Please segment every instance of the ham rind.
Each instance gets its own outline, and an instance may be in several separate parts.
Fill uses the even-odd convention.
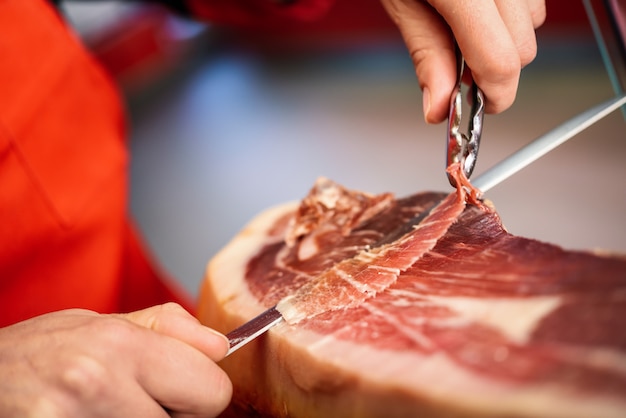
[[[221,362],[236,387],[230,416],[353,417],[455,416],[480,417],[626,417],[626,309],[626,257],[564,250],[549,244],[511,235],[504,229],[495,211],[469,204],[432,245],[380,289],[340,308],[334,302],[293,324],[283,323]],[[291,229],[299,206],[291,204],[271,209],[253,220],[209,265],[200,300],[200,321],[225,333],[292,294],[297,294],[348,260],[361,260],[360,254],[396,231],[418,213],[427,211],[446,195],[426,193],[395,200],[377,209],[373,215],[351,225],[349,231],[324,227],[314,230],[314,251],[306,251],[307,258],[298,258],[304,235],[287,246],[285,237]]]

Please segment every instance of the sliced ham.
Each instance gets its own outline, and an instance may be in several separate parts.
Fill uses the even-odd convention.
[[[201,322],[227,333],[276,303],[287,320],[220,363],[235,384],[234,399],[228,412],[231,416],[348,417],[464,416],[481,417],[626,417],[626,257],[572,251],[506,233],[496,212],[478,200],[475,192],[465,182],[454,194],[423,193],[399,199],[350,191],[323,179],[301,203],[292,203],[269,209],[252,220],[210,263],[200,297],[199,315]],[[407,228],[414,219],[422,222]]]
[[[355,255],[339,261],[331,267],[300,287],[297,291],[281,300],[277,307],[287,322],[294,324],[329,311],[343,310],[360,306],[367,300],[386,290],[396,282],[399,276],[431,250],[465,208],[466,195],[464,187],[459,187],[456,193],[452,193],[435,206],[413,229],[396,240],[373,248],[366,247]]]

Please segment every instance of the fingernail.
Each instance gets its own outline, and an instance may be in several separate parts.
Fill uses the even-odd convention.
[[[209,327],[205,327],[207,326],[203,327],[208,331],[215,336],[219,337],[219,338],[224,340],[227,342],[228,342],[228,338],[223,334],[220,332]]]
[[[223,344],[223,348],[224,352],[220,354],[217,358],[220,359],[224,357],[227,353],[229,349],[229,343],[230,345],[228,338],[223,334],[209,327],[204,327],[204,328],[212,337],[216,337],[224,342]]]
[[[431,107],[430,98],[430,92],[428,87],[426,85],[423,90],[423,105],[424,119],[428,124],[429,122],[429,115]]]

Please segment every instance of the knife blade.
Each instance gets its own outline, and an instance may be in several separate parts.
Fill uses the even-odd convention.
[[[626,93],[600,104],[568,120],[547,133],[541,136],[492,167],[479,176],[472,182],[475,187],[484,192],[499,184],[515,173],[608,115],[626,104]],[[229,350],[226,357],[284,320],[281,313],[273,306],[256,317],[225,335],[229,341]],[[412,225],[418,224],[428,213],[431,209],[427,209],[411,220],[402,228],[408,231]],[[380,245],[389,241],[388,236],[398,234],[393,232],[375,245]]]
[[[520,149],[504,159],[476,178],[472,183],[478,189],[485,192],[497,185],[550,151],[565,142],[603,118],[626,104],[626,93],[599,104],[587,110],[568,120]]]
[[[267,331],[275,325],[282,322],[283,318],[279,311],[273,306],[256,317],[230,332],[226,336],[229,341],[229,349],[226,356],[230,355],[241,347]]]

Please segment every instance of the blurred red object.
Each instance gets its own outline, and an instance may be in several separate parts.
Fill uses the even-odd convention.
[[[161,78],[186,59],[207,27],[203,25],[185,20],[173,14],[163,7],[152,5],[144,5],[127,9],[112,22],[96,32],[85,35],[85,41],[94,55],[109,72],[114,77],[127,89],[136,89],[148,86]]]
[[[329,12],[320,20],[309,22],[287,22],[280,26],[269,26],[259,22],[255,27],[239,28],[232,31],[243,42],[250,44],[252,38],[255,44],[272,49],[295,49],[299,48],[320,49],[333,49],[348,47],[366,47],[397,42],[401,44],[401,38],[398,30],[386,13],[380,0],[337,0]],[[546,0],[547,20],[540,30],[544,35],[570,39],[572,35],[591,38],[592,34],[582,0]]]
[[[202,34],[201,28],[181,36],[181,28],[192,23],[184,21],[170,13],[162,6],[146,5],[135,8],[124,17],[115,21],[95,36],[91,36],[88,43],[96,56],[109,71],[125,86],[142,86],[152,82],[165,74],[178,64],[192,48],[195,38]],[[216,32],[227,32],[230,39],[242,44],[266,49],[299,51],[326,50],[396,44],[401,45],[400,34],[386,14],[379,0],[337,0],[326,16],[314,22],[286,22],[280,25],[267,26],[260,21],[258,25],[242,28],[208,27]],[[547,0],[547,20],[539,32],[544,35],[564,38],[573,35],[582,38],[593,38],[582,0]]]

